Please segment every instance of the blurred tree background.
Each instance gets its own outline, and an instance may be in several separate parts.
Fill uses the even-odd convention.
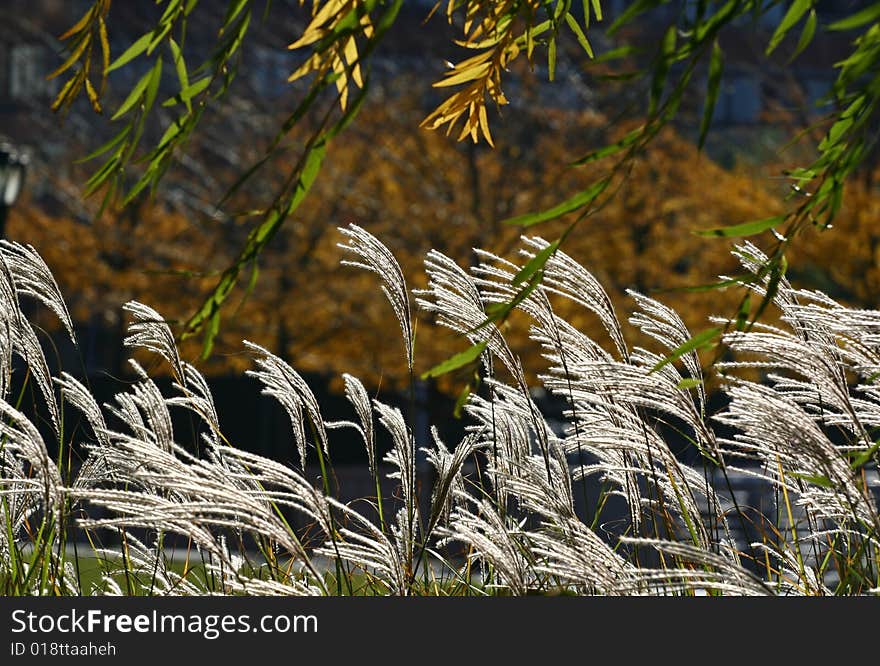
[[[686,290],[736,270],[729,256],[731,238],[708,238],[692,233],[785,214],[791,208],[789,171],[822,157],[817,147],[841,108],[830,96],[837,73],[833,65],[852,51],[853,34],[817,30],[793,62],[812,12],[821,27],[878,5],[864,2],[758,2],[746,13],[713,43],[725,52],[723,73],[715,78],[709,55],[695,69],[693,91],[621,169],[614,153],[574,169],[570,164],[651,124],[657,50],[667,24],[686,28],[725,10],[722,2],[631,2],[566,3],[584,34],[561,29],[549,56],[547,40],[537,45],[534,59],[519,58],[505,64],[503,105],[488,104],[491,147],[478,115],[461,119],[478,141],[456,141],[461,125],[449,136],[423,126],[451,91],[431,85],[442,78],[445,61],[461,63],[462,16],[447,23],[445,3],[428,19],[433,2],[406,2],[370,58],[367,90],[354,120],[332,141],[310,192],[253,262],[247,262],[227,302],[206,371],[216,376],[250,367],[239,343],[244,337],[273,350],[299,370],[337,377],[346,370],[374,387],[406,384],[406,364],[394,334],[397,325],[372,276],[340,266],[338,225],[356,222],[388,244],[404,268],[410,287],[422,287],[421,259],[433,247],[468,265],[477,246],[514,257],[521,232],[556,239],[585,209],[525,230],[504,220],[550,208],[608,175],[606,194],[567,238],[562,249],[589,268],[607,288],[622,319],[630,309],[624,291],[630,288],[656,295],[680,312],[694,332],[705,327],[708,314],[735,314],[741,290]],[[286,79],[313,56],[288,48],[312,24],[323,3],[270,2],[179,3],[195,7],[181,45],[189,63],[214,62],[219,73],[237,72],[172,159],[161,165],[162,181],[134,192],[127,204],[80,196],[103,159],[75,162],[125,127],[126,117],[109,121],[152,65],[144,55],[110,72],[102,92],[99,65],[77,99],[65,98],[67,81],[84,67],[82,56],[58,77],[44,78],[67,58],[56,38],[95,8],[106,13],[107,46],[111,60],[156,28],[174,1],[68,2],[11,0],[0,11],[4,77],[3,132],[34,152],[27,191],[8,222],[7,237],[34,245],[55,273],[79,326],[87,369],[121,373],[122,304],[131,298],[146,302],[182,328],[267,214],[269,204],[302,170],[302,157],[327,113],[336,120],[343,112],[332,93],[340,75],[349,79],[347,111],[356,104],[355,65],[343,55],[323,105],[315,102],[280,139],[278,129],[314,87],[316,78]],[[876,163],[867,154],[849,179],[831,230],[811,225],[785,253],[800,285],[821,288],[851,305],[875,307],[880,268]],[[153,56],[164,61],[153,114],[144,124],[144,146],[119,170],[121,194],[131,193],[184,103],[173,50],[162,43]],[[461,340],[419,319],[416,372],[425,371],[462,348]],[[215,46],[239,24],[228,19],[233,8],[251,13],[245,42],[229,61],[217,64]],[[805,5],[798,26],[773,58],[763,55],[769,41],[798,4]],[[599,324],[570,308],[564,316],[601,340]],[[648,10],[608,36],[605,29],[638,5]],[[239,175],[266,156],[263,167],[224,200]],[[184,356],[197,358],[203,341],[191,338],[184,343]],[[687,62],[671,62],[665,75],[675,82]],[[103,37],[97,31],[92,62],[100,63]],[[62,117],[49,111],[53,99],[69,107]],[[523,346],[529,368],[538,369],[542,362]],[[446,376],[439,387],[452,393],[459,380]],[[706,94],[715,97],[714,114],[706,121]],[[35,72],[22,72],[26,46]],[[768,248],[776,241],[769,231],[758,240]],[[548,3],[524,3],[537,13]],[[595,58],[585,56],[584,35]],[[384,11],[390,3],[369,3]]]

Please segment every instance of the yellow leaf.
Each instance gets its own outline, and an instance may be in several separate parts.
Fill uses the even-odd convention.
[[[88,24],[91,20],[93,12],[95,11],[95,6],[89,8],[85,14],[70,28],[58,38],[61,41],[65,41],[73,35],[82,31]]]
[[[89,44],[91,40],[88,34],[82,36],[76,46],[63,64],[46,77],[48,80],[54,78],[68,69],[77,61]]]
[[[352,69],[352,79],[358,87],[363,87],[363,82],[361,76],[360,67],[358,63],[358,53],[355,38],[352,36],[347,39],[343,52],[346,62]]]
[[[106,24],[102,15],[99,19],[99,33],[102,51],[101,93],[103,94],[106,86],[107,76],[107,72],[110,62],[110,54],[109,39]]]
[[[491,63],[486,63],[477,66],[462,70],[456,69],[453,73],[446,78],[433,84],[434,87],[445,87],[457,85],[482,78],[491,70]]]
[[[488,122],[487,113],[485,105],[480,105],[479,110],[479,119],[480,125],[483,135],[490,146],[495,147],[490,133]]]
[[[82,73],[77,73],[66,82],[56,97],[51,106],[51,111],[57,111],[65,102],[70,97],[75,97],[79,90],[82,83],[80,79]]]
[[[86,76],[84,80],[88,97],[90,102],[93,109],[96,113],[102,113],[102,109],[98,95],[90,81]]]

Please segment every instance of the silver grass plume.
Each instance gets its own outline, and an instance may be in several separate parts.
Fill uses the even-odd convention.
[[[558,249],[550,255],[543,268],[543,278],[540,284],[541,291],[559,294],[581,305],[596,315],[608,333],[620,358],[625,359],[628,354],[627,345],[612,303],[605,290],[592,274],[562,250]],[[525,248],[520,253],[530,260],[539,252],[545,249],[551,244],[541,237],[521,237]]]
[[[61,415],[53,387],[53,379],[42,348],[31,324],[25,321],[19,327],[14,335],[13,344],[13,350],[24,359],[38,388],[47,406],[50,420],[56,437],[60,439],[61,435]]]
[[[800,496],[803,503],[815,515],[843,525],[850,519],[875,526],[874,532],[876,541],[878,521],[876,505],[853,471],[846,456],[828,438],[816,422],[795,403],[768,387],[751,383],[728,386],[727,393],[732,398],[728,409],[715,417],[719,422],[735,427],[734,439],[721,441],[730,448],[730,456],[741,455],[754,457],[763,462],[764,478],[775,485],[785,486],[787,492]]]
[[[84,462],[74,480],[74,487],[81,488],[97,485],[102,481],[110,478],[108,465],[103,453],[110,444],[110,440],[107,434],[107,427],[103,413],[88,388],[67,372],[62,372],[60,377],[54,379],[60,389],[62,401],[66,402],[79,411],[85,418],[98,444],[95,448],[93,455],[88,456]]]
[[[20,295],[30,295],[42,302],[60,318],[72,340],[73,328],[63,299],[51,273],[42,260],[31,247],[2,240],[0,244],[0,346],[0,397],[7,398],[11,380],[13,354],[19,355],[28,366],[49,410],[49,417],[56,435],[60,438],[60,414],[53,388],[51,374],[33,325],[26,319],[20,308]]]
[[[127,425],[136,436],[169,453],[175,448],[172,419],[165,398],[158,387],[139,364],[133,359],[129,359],[129,364],[139,378],[126,393],[120,393],[115,396],[118,406],[107,406],[111,411]]]
[[[785,283],[774,300],[790,330],[762,325],[745,332],[732,332],[724,336],[724,341],[736,355],[734,360],[719,365],[724,373],[754,367],[766,373],[766,384],[732,378],[726,390],[733,400],[729,409],[717,417],[720,422],[733,425],[740,431],[732,441],[725,441],[732,453],[763,461],[767,481],[790,489],[813,518],[835,521],[844,530],[847,518],[873,525],[874,541],[880,526],[875,499],[853,471],[850,454],[871,450],[874,441],[867,428],[874,426],[880,406],[877,393],[871,386],[850,386],[848,371],[864,376],[865,369],[874,365],[878,349],[873,333],[880,321],[880,312],[850,311],[817,292],[796,291]],[[847,445],[834,444],[826,433],[833,428],[847,435]],[[757,252],[752,246],[740,251],[748,258]],[[813,522],[813,532],[821,528]],[[762,417],[768,422],[757,424]]]
[[[294,468],[222,444],[217,414],[205,379],[180,359],[168,326],[155,311],[135,303],[126,306],[136,316],[127,342],[156,351],[171,363],[177,382],[175,396],[166,398],[139,365],[132,363],[139,380],[107,407],[127,432],[112,431],[87,387],[65,372],[56,380],[62,399],[83,414],[95,436],[83,443],[91,455],[68,488],[33,423],[6,403],[0,403],[0,491],[8,508],[0,538],[0,565],[9,566],[8,532],[18,541],[32,516],[57,516],[65,500],[108,511],[79,521],[81,526],[183,533],[205,554],[222,593],[275,594],[328,593],[311,556],[322,555],[363,570],[392,594],[410,594],[418,536],[424,551],[458,541],[495,577],[487,582],[520,595],[561,585],[564,590],[590,594],[831,594],[826,562],[843,555],[868,558],[880,548],[874,431],[880,424],[880,312],[845,308],[822,293],[797,290],[780,278],[774,300],[781,314],[779,326],[761,324],[723,336],[734,357],[722,365],[729,405],[708,420],[699,359],[694,352],[655,370],[663,353],[627,348],[614,312],[594,278],[563,253],[549,258],[542,284],[517,305],[535,320],[530,332],[550,364],[540,379],[547,390],[567,401],[564,430],[554,430],[529,393],[519,362],[499,336],[484,358],[500,357],[515,375],[512,387],[489,375],[484,395],[471,395],[465,409],[473,421],[464,440],[449,449],[437,437],[423,449],[436,472],[427,527],[420,533],[414,439],[399,410],[370,400],[361,382],[345,374],[346,392],[359,418],[351,425],[363,436],[376,475],[374,413],[392,436],[392,477],[400,480],[404,505],[384,531],[350,506],[326,496]],[[731,504],[699,471],[678,461],[660,427],[666,424],[680,430],[728,469],[766,480],[785,499],[775,508],[792,516],[759,516],[775,537],[750,546],[767,557],[764,580],[743,568],[725,520]],[[473,278],[438,252],[428,254],[429,289],[419,294],[441,322],[471,337],[489,335],[484,305],[508,300],[519,291],[512,281],[520,267],[483,251]],[[11,353],[21,354],[32,369],[59,432],[53,381],[35,333],[18,308],[19,293],[63,304],[45,265],[22,246],[2,245],[0,256],[0,337],[7,380]],[[328,427],[312,392],[296,371],[261,347],[245,343],[258,356],[256,375],[291,415],[303,466],[305,462],[305,417],[315,426],[317,445],[326,452]],[[572,483],[596,474],[627,501],[631,523],[603,539],[576,515]],[[402,275],[386,248],[356,226],[342,231],[363,267],[379,274],[402,328],[412,368],[410,313]],[[150,574],[155,593],[194,594],[208,590],[209,581],[176,576],[157,543],[148,547],[127,530],[129,569]],[[669,352],[691,337],[677,313],[652,299],[633,293],[639,311],[630,320]],[[228,548],[230,540],[249,534],[275,553],[287,553],[299,569],[278,581],[262,581],[258,566]],[[611,354],[553,313],[549,298],[560,293],[598,314],[615,345]],[[195,456],[174,440],[171,407],[190,409],[203,420],[205,447]],[[485,456],[487,485],[474,490],[461,474],[464,460],[473,455]],[[757,272],[765,255],[746,243],[736,251],[746,269]],[[289,509],[315,527],[308,545],[282,515]],[[64,588],[77,590],[69,562],[52,560]],[[523,239],[528,259],[548,246],[542,239]],[[658,567],[631,559],[632,552],[657,552]],[[112,578],[104,578],[99,591],[122,593]],[[749,285],[758,295],[767,293],[770,277]],[[761,372],[761,382],[736,376],[739,371]],[[583,449],[590,460],[573,464],[569,457]],[[713,426],[722,425],[733,434],[717,438]]]
[[[103,413],[88,388],[67,372],[62,372],[60,377],[55,378],[55,383],[60,387],[62,399],[82,413],[89,425],[96,438],[104,444],[109,444],[109,440],[106,436],[105,432],[107,428]]]
[[[681,541],[624,537],[620,541],[628,544],[652,548],[677,562],[679,566],[666,566],[655,568],[644,566],[631,569],[629,577],[622,578],[618,586],[618,593],[628,595],[638,594],[645,595],[701,594],[717,592],[735,596],[768,596],[772,591],[765,582],[739,565],[730,548],[720,543],[719,553]]]
[[[485,499],[477,500],[468,494],[462,497],[453,510],[448,524],[440,529],[440,545],[458,542],[469,546],[468,559],[491,567],[496,580],[490,585],[509,588],[514,595],[524,595],[530,590],[541,587],[536,578],[529,533],[510,517],[503,517],[498,511],[495,503]]]
[[[380,580],[388,589],[391,594],[398,596],[406,596],[409,592],[408,564],[412,555],[409,549],[411,543],[404,538],[390,539],[370,521],[350,507],[329,497],[327,502],[340,513],[346,526],[339,529],[340,540],[325,543],[322,547],[315,550],[315,554],[333,559],[337,557],[352,564]],[[394,530],[394,537],[399,537],[398,531],[406,529],[404,510],[397,514],[398,530]]]
[[[817,571],[814,567],[800,559],[794,549],[786,544],[778,548],[766,543],[752,543],[753,548],[757,551],[765,552],[775,563],[775,569],[768,572],[766,585],[771,588],[780,596],[832,596],[833,592],[821,579]]]
[[[128,329],[128,334],[124,339],[125,346],[146,349],[158,354],[170,363],[174,375],[178,382],[185,385],[186,378],[174,337],[165,319],[157,312],[148,306],[136,301],[130,301],[123,306],[123,310],[133,315],[133,320]]]
[[[219,445],[221,439],[219,418],[210,388],[204,376],[193,366],[186,362],[181,362],[181,368],[184,374],[184,382],[175,384],[175,388],[183,395],[165,399],[168,406],[178,406],[189,410],[201,418],[208,428],[204,435],[209,443],[213,445]]]
[[[380,278],[382,290],[388,300],[401,327],[406,354],[408,369],[412,371],[414,360],[414,335],[407,287],[403,273],[393,254],[371,234],[357,225],[350,224],[346,227],[338,227],[339,231],[347,238],[347,242],[337,244],[340,248],[355,255],[357,260],[341,260],[342,264],[364,269],[374,273]]]
[[[377,475],[376,448],[372,409],[369,396],[361,381],[348,373],[344,373],[343,377],[346,396],[354,408],[359,420],[359,424],[351,424],[360,434],[364,442],[371,474],[375,479]]]
[[[769,263],[769,257],[755,245],[748,240],[736,246],[732,252],[733,256],[739,260],[743,268],[758,276]],[[783,274],[779,274],[777,282],[777,288],[773,297],[774,304],[784,309],[786,305],[796,304],[797,302],[794,292],[790,284]],[[746,283],[747,287],[762,297],[766,295],[770,280],[770,275],[764,275],[763,279]],[[729,276],[720,276],[723,280]]]
[[[518,474],[508,476],[507,487],[517,498],[522,508],[539,516],[542,522],[539,529],[533,530],[530,537],[535,558],[535,570],[553,577],[589,594],[614,594],[622,578],[628,575],[629,564],[576,515],[570,477],[564,451],[558,446],[553,446],[552,477],[548,479],[543,461],[534,456],[524,460]]]
[[[73,323],[57,283],[47,265],[32,246],[0,239],[0,253],[13,279],[17,294],[35,298],[54,313],[62,323],[72,342],[76,343]]]
[[[244,557],[229,550],[227,539],[222,539],[221,543],[227,554],[217,562],[212,560],[206,564],[206,571],[218,580],[223,594],[237,594],[255,596],[316,596],[327,593],[325,589],[311,583],[312,573],[301,562],[299,566],[292,565],[281,579],[265,579],[261,576],[260,567],[248,557]]]
[[[274,506],[287,506],[304,514],[328,533],[330,528],[329,508],[324,497],[300,476],[278,463],[228,447],[217,447],[212,460],[185,459],[185,452],[178,451],[176,456],[165,454],[150,444],[116,433],[113,437],[114,448],[134,461],[132,476],[144,490],[126,490],[95,488],[79,491],[72,491],[73,495],[109,511],[111,517],[81,520],[84,528],[109,527],[138,527],[176,533],[192,538],[198,546],[224,562],[224,566],[235,567],[217,530],[229,529],[261,536],[310,566],[308,556],[302,544],[276,512]]]
[[[16,334],[22,325],[26,325],[16,296],[13,278],[8,266],[0,253],[0,398],[6,398],[11,384],[12,362]]]
[[[519,362],[494,322],[488,322],[483,298],[474,279],[452,259],[434,249],[427,253],[424,263],[428,279],[427,289],[416,291],[416,301],[420,308],[435,315],[438,324],[465,336],[474,344],[485,342],[489,351],[497,357],[515,378],[522,374]],[[488,369],[491,374],[491,365]]]
[[[464,480],[461,473],[466,460],[472,456],[481,446],[476,436],[471,434],[462,439],[452,452],[443,443],[436,428],[432,425],[431,432],[434,444],[433,448],[426,447],[422,449],[425,453],[428,463],[434,468],[436,477],[433,487],[431,502],[431,515],[426,533],[430,533],[439,522],[448,522],[452,510],[455,497],[463,495],[466,491]]]
[[[544,460],[546,470],[549,475],[549,442],[555,438],[553,431],[528,392],[516,387],[512,387],[496,380],[489,378],[484,381],[491,391],[491,399],[486,399],[478,395],[471,395],[465,407],[466,412],[478,422],[470,429],[489,458],[490,464],[488,476],[500,506],[507,505],[506,472],[514,476],[524,460],[534,453],[540,453]]]
[[[264,386],[262,393],[276,398],[286,410],[290,418],[295,440],[300,457],[302,469],[305,469],[306,461],[307,440],[303,419],[304,413],[311,423],[316,440],[316,445],[322,447],[323,452],[328,453],[328,436],[316,397],[304,379],[290,366],[284,361],[259,345],[245,341],[244,346],[256,355],[257,370],[246,373],[260,380]]]
[[[682,346],[691,339],[691,334],[687,327],[675,311],[658,301],[628,289],[627,294],[636,301],[638,309],[630,319],[630,323],[640,329],[644,334],[657,340],[665,351],[671,352]],[[696,350],[691,350],[679,356],[687,372],[687,379],[692,380],[699,400],[696,406],[697,421],[702,421],[706,403],[706,397],[701,364]],[[660,362],[662,358],[648,358],[642,357],[642,366],[651,363],[652,368]],[[711,435],[703,431],[704,444],[710,444]],[[667,373],[669,377],[675,367],[671,362],[663,366],[670,369]],[[701,430],[696,423],[689,423],[697,431]]]
[[[521,293],[522,287],[515,284],[520,268],[515,264],[486,251],[476,250],[482,260],[479,265],[472,269],[477,284],[485,301],[499,305],[506,303],[516,303],[516,307],[535,319],[536,323],[531,337],[555,352],[560,360],[563,368],[567,366],[568,353],[562,342],[563,326],[554,312],[546,292],[542,288]],[[536,424],[544,420],[530,396],[529,389],[519,359],[515,358],[511,373],[522,394]],[[535,430],[549,476],[549,447],[544,428],[537,426]]]
[[[52,516],[57,519],[61,508],[64,496],[63,482],[57,467],[49,455],[44,441],[38,430],[28,418],[4,400],[0,400],[0,439],[3,443],[0,452],[0,464],[3,468],[0,483],[3,493],[25,496],[43,509],[47,516]],[[20,463],[26,463],[30,469],[25,469]]]
[[[400,410],[374,399],[373,404],[380,423],[392,436],[392,447],[383,460],[396,468],[386,476],[391,479],[397,479],[400,483],[403,503],[398,520],[399,533],[397,535],[400,540],[398,547],[405,553],[407,562],[412,562],[420,519],[418,509],[417,483],[414,439]]]

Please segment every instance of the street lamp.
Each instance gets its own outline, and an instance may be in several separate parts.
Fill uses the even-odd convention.
[[[9,209],[16,202],[23,185],[29,155],[18,150],[9,143],[0,143],[0,238],[5,238],[5,226]]]

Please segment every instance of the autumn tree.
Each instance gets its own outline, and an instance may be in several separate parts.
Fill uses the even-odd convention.
[[[365,105],[345,141],[335,142],[298,220],[285,226],[257,262],[258,286],[242,283],[233,294],[234,313],[223,324],[207,369],[213,372],[244,369],[248,362],[239,352],[243,337],[277,350],[302,370],[334,374],[355,371],[371,384],[401,387],[407,379],[399,347],[388,343],[387,331],[397,326],[371,275],[341,267],[336,226],[353,219],[387,241],[401,263],[411,288],[423,287],[422,261],[429,248],[440,250],[465,266],[475,262],[472,247],[492,247],[515,262],[521,230],[502,221],[554,203],[568,191],[589,186],[590,174],[582,170],[538,168],[539,157],[560,164],[615,138],[604,115],[595,111],[553,110],[534,115],[520,114],[495,132],[499,148],[458,144],[416,127],[421,111],[418,95],[405,91]],[[774,180],[758,177],[749,166],[725,170],[669,127],[631,165],[630,182],[650,183],[651,187],[627,188],[621,175],[621,191],[566,243],[566,251],[579,258],[606,285],[619,313],[630,310],[627,288],[655,294],[679,310],[694,330],[706,325],[708,315],[737,307],[735,291],[686,291],[735,269],[725,239],[707,239],[692,232],[781,210]],[[247,218],[216,221],[145,199],[119,216],[106,212],[91,224],[47,215],[32,203],[22,207],[10,232],[39,246],[71,296],[73,313],[83,322],[95,317],[121,327],[119,304],[133,298],[148,301],[173,322],[184,321],[199,290],[209,288],[247,232]],[[459,339],[421,319],[418,331],[418,372],[424,372],[462,347]],[[587,334],[603,340],[601,326],[586,313],[560,300],[560,311]],[[542,366],[521,329],[509,335],[533,368]],[[547,237],[562,233],[576,213],[533,230]],[[245,210],[256,205],[255,198],[242,191],[235,207]],[[282,175],[288,165],[281,154],[271,171]],[[849,224],[850,209],[845,207],[838,224]],[[186,351],[198,355],[198,341],[190,340]],[[517,141],[517,134],[528,132],[529,143]],[[193,254],[193,244],[208,251]],[[414,90],[404,81],[399,90]],[[450,390],[456,382],[440,381]]]
[[[870,156],[877,104],[876,67],[880,3],[863,3],[832,23],[819,22],[820,3],[813,0],[678,3],[631,2],[603,34],[595,29],[604,18],[601,2],[470,0],[436,7],[434,14],[445,13],[454,42],[448,72],[435,79],[434,109],[421,116],[421,125],[478,146],[450,153],[437,187],[455,200],[468,195],[469,217],[492,231],[503,246],[508,226],[530,229],[535,224],[564,219],[563,226],[541,226],[541,233],[567,243],[586,243],[611,210],[629,217],[628,227],[606,236],[605,243],[637,257],[680,242],[672,239],[676,211],[686,212],[723,239],[766,233],[771,245],[765,272],[777,281],[786,267],[785,254],[792,240],[812,224],[828,226],[841,209],[845,184]],[[257,18],[253,1],[231,2],[222,16],[196,2],[167,0],[154,17],[154,25],[117,54],[110,54],[114,11],[109,0],[97,0],[63,36],[69,55],[53,74],[64,80],[54,106],[62,112],[83,95],[97,112],[108,106],[103,94],[108,75],[138,65],[140,73],[111,113],[120,130],[94,154],[103,161],[87,184],[87,192],[104,196],[102,206],[130,205],[158,184],[182,157],[205,118],[229,89]],[[302,90],[277,132],[221,199],[221,210],[229,210],[241,191],[269,166],[285,165],[251,215],[242,217],[250,229],[199,307],[179,328],[183,338],[205,330],[208,351],[233,293],[274,238],[282,255],[295,246],[302,270],[326,232],[305,224],[305,209],[317,189],[331,186],[326,167],[338,142],[342,153],[355,142],[348,138],[370,127],[358,114],[369,102],[371,60],[404,11],[401,0],[317,0],[299,13],[299,29],[289,36],[289,48],[303,56],[288,78]],[[794,191],[809,194],[752,211],[747,203],[730,206],[742,216],[686,204],[667,191],[655,200],[651,184],[668,182],[669,172],[647,160],[657,146],[671,150],[669,126],[691,103],[687,93],[696,88],[701,100],[694,139],[699,148],[708,136],[723,77],[727,34],[759,25],[764,14],[781,5],[785,10],[766,36],[765,55],[774,67],[807,51],[814,40],[830,32],[857,35],[839,67],[813,159],[788,171]],[[523,157],[516,144],[504,147],[496,114],[529,120],[554,114],[539,103],[531,114],[512,107],[506,86],[523,87],[522,69],[541,69],[551,81],[573,60],[596,77],[623,77],[640,102],[605,118],[626,120],[602,142],[571,153],[563,132]],[[348,177],[343,187],[361,179],[386,202],[403,193],[401,182],[360,170]],[[522,163],[532,181],[552,172],[553,182],[531,196],[520,191],[506,156]],[[201,17],[220,26],[214,43],[195,57],[189,33]],[[639,259],[628,268],[632,286],[649,288],[659,269],[668,280],[669,270]],[[436,175],[431,164],[407,193],[411,215]],[[535,262],[521,276],[524,290],[541,278],[541,262]],[[720,196],[726,203],[737,190],[754,202],[755,190],[735,185]],[[564,163],[586,167],[561,174],[549,165]],[[289,339],[291,329],[279,314],[278,337]],[[160,109],[172,110],[157,130],[151,124]],[[279,278],[282,292],[292,286],[293,276],[285,271]],[[677,272],[683,274],[699,262],[683,258]],[[501,159],[487,159],[484,145],[499,151]],[[341,200],[332,203],[330,214],[345,214]],[[656,7],[658,22],[638,22]],[[622,183],[636,175],[638,192]],[[162,102],[168,80],[174,81],[172,93]],[[494,316],[503,320],[512,309],[503,307]],[[414,225],[394,227],[395,235]],[[691,171],[684,179],[700,182]],[[385,147],[387,162],[396,157]],[[402,149],[413,150],[401,136]],[[349,163],[364,163],[363,154]]]

